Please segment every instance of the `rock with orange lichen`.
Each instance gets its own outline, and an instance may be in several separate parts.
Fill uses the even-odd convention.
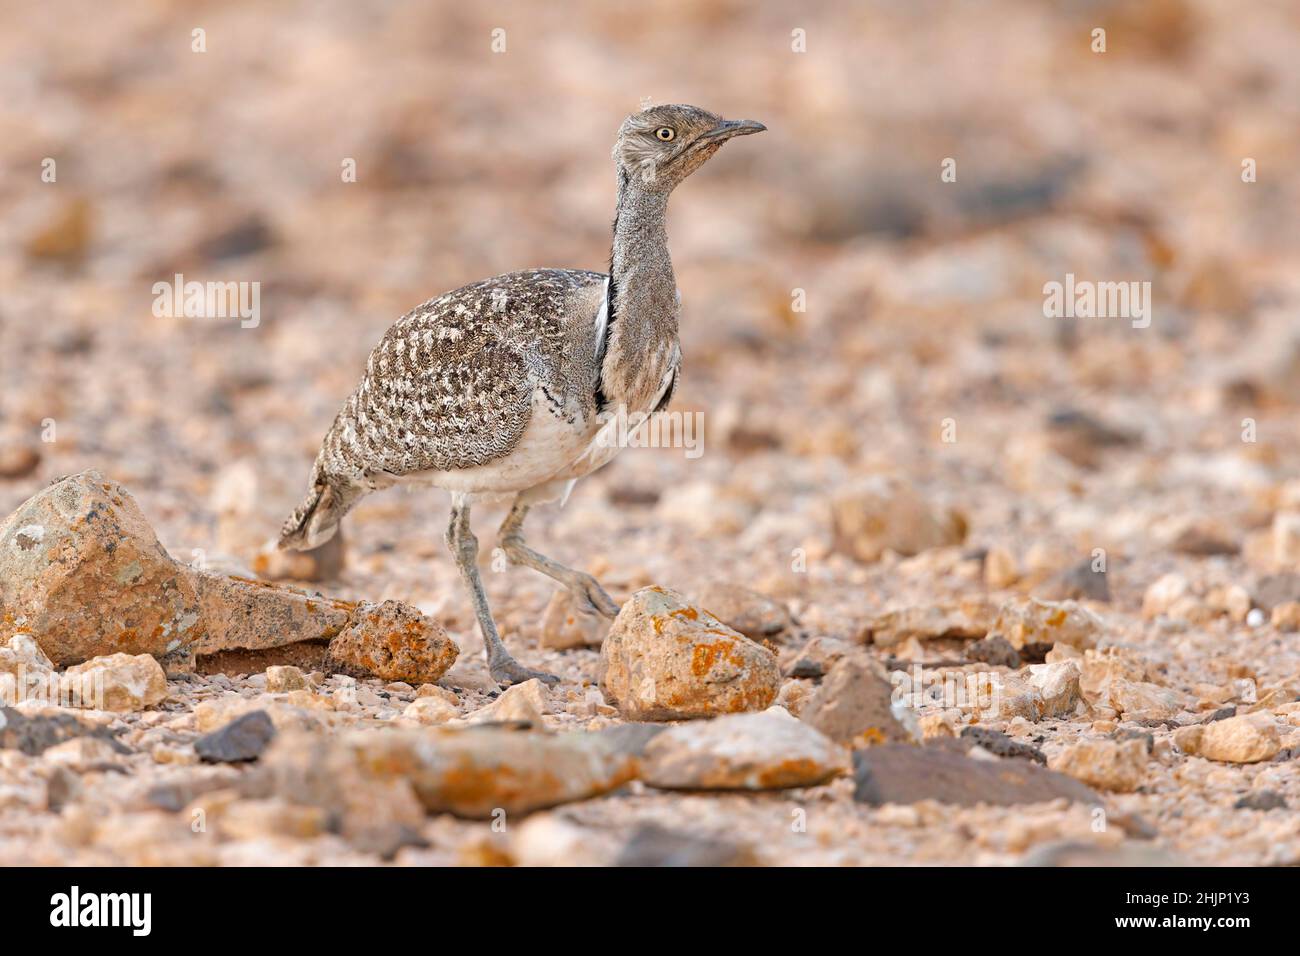
[[[765,709],[774,702],[781,682],[776,655],[730,628],[707,611],[691,604],[678,593],[655,586],[638,591],[625,603],[602,647],[600,684],[606,696],[628,720],[678,720]]]
[[[710,720],[675,726],[654,738],[646,747],[643,779],[655,788],[690,790],[763,790],[815,786],[849,770],[849,752],[809,725],[791,716],[783,707],[773,707],[760,713],[726,715]]]
[[[378,605],[364,604],[357,607],[347,625],[330,643],[329,651],[332,658],[361,668],[385,680],[404,681],[415,684],[436,682],[453,665],[460,650],[438,622],[424,615],[415,608],[391,599]]]
[[[407,788],[429,814],[449,812],[470,819],[488,819],[502,810],[509,816],[596,796],[618,788],[639,776],[640,759],[620,727],[612,731],[550,734],[515,731],[498,725],[463,729],[361,730],[334,737],[311,735],[281,735],[262,759],[277,795],[299,804],[321,806],[342,816],[355,811],[353,789],[392,795]]]
[[[113,653],[165,655],[184,651],[198,640],[204,630],[198,600],[189,576],[165,551],[133,499],[123,486],[92,470],[61,479],[25,501],[0,526],[0,639],[17,632],[29,633],[56,665],[62,666]]]

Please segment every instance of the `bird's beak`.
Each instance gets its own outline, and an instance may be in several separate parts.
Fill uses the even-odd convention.
[[[723,120],[701,138],[712,141],[725,141],[735,136],[747,135],[764,131],[768,128],[761,123],[751,120]]]

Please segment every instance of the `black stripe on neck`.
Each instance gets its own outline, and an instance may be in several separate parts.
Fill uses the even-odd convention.
[[[617,240],[620,209],[628,184],[627,171],[620,165],[618,171],[618,184],[616,206],[612,227],[613,236],[609,260],[606,314],[606,323],[603,340],[597,348],[601,360],[598,368],[595,392],[595,401],[597,413],[602,412],[609,406],[609,400],[604,387],[604,359],[607,354],[611,343],[616,315],[616,285],[614,271],[614,244]]]

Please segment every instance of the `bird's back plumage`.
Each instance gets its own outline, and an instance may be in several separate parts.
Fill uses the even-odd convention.
[[[421,304],[395,322],[370,354],[363,377],[338,414],[324,439],[313,470],[311,492],[282,529],[282,545],[313,546],[326,540],[333,526],[362,493],[408,478],[482,468],[513,453],[528,432],[540,394],[545,412],[580,429],[595,416],[599,369],[596,325],[604,294],[606,275],[586,270],[540,269],[502,275],[458,288]]]

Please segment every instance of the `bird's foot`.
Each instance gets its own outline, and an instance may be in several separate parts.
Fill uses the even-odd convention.
[[[532,679],[538,679],[549,685],[554,685],[560,683],[560,677],[546,672],[527,668],[512,657],[506,655],[495,660],[489,659],[489,673],[493,680],[504,686],[522,683]]]
[[[592,613],[612,620],[619,614],[620,607],[591,575],[581,574],[571,588],[571,592],[577,600],[580,606]]]

